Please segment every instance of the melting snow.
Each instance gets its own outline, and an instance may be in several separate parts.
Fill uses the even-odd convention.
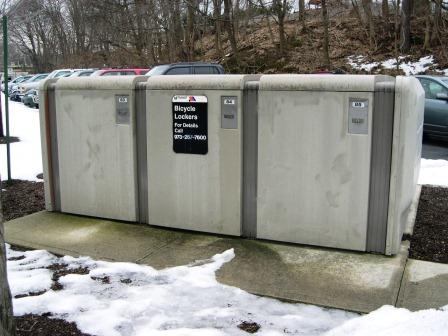
[[[448,186],[448,161],[444,160],[439,160],[421,159],[421,163],[420,172],[418,183],[421,184],[437,185],[442,186]]]
[[[66,256],[59,258],[43,250],[22,252],[14,251],[7,244],[7,258],[14,258],[8,262],[8,276],[13,295],[46,290],[44,294],[13,299],[14,315],[51,313],[56,317],[76,323],[80,331],[94,335],[115,336],[172,335],[248,335],[236,326],[243,321],[255,322],[262,326],[256,335],[286,335],[358,336],[443,335],[448,329],[448,306],[437,310],[432,309],[414,312],[389,306],[385,306],[367,315],[362,316],[352,313],[309,305],[284,303],[273,299],[258,297],[234,287],[223,285],[216,281],[215,273],[221,266],[234,258],[233,248],[206,260],[189,265],[157,270],[148,266],[127,263],[96,261],[87,257],[74,258]],[[86,267],[91,271],[87,274],[68,274],[58,279],[63,289],[56,291],[50,289],[52,273],[47,267],[53,264],[66,264],[70,268]],[[108,281],[100,281],[106,277]]]
[[[438,336],[447,335],[448,325],[448,305],[439,310],[433,309],[411,312],[406,309],[389,306],[384,306],[369,314],[351,320],[341,326],[330,331],[324,336],[365,336],[369,335],[376,336]]]
[[[42,173],[42,166],[40,136],[39,109],[30,108],[21,103],[17,102],[9,101],[10,131],[10,136],[20,137],[20,142],[10,144],[11,152],[11,173],[13,179],[19,179],[39,181],[36,177],[37,174]],[[7,176],[6,153],[6,145],[0,145],[0,174],[3,181]],[[6,128],[4,102],[4,97],[2,93],[2,108],[3,124]]]
[[[310,305],[285,303],[272,299],[255,296],[237,288],[220,284],[216,281],[215,273],[221,266],[234,258],[233,249],[214,256],[209,260],[189,265],[164,269],[159,271],[148,266],[126,263],[96,261],[87,257],[77,258],[68,257],[58,258],[45,251],[35,251],[19,252],[13,251],[7,245],[7,257],[25,256],[25,259],[8,262],[8,273],[13,295],[26,293],[28,288],[30,292],[46,289],[44,294],[16,299],[13,302],[15,315],[52,313],[56,317],[75,323],[82,332],[107,336],[134,335],[246,335],[236,326],[243,321],[252,321],[258,323],[261,327],[258,335],[278,335],[282,334],[303,335],[320,335],[358,315],[340,310],[326,309]],[[59,283],[63,285],[63,289],[58,291],[50,290],[52,273],[46,267],[55,263],[68,264],[70,268],[89,267],[90,274],[69,274],[60,278]],[[105,283],[97,278],[108,277],[110,283]],[[31,269],[35,271],[35,275],[28,274]]]
[[[410,56],[398,56],[398,68],[402,70],[406,75],[414,75],[424,73],[431,67],[438,66],[434,59],[433,55],[428,55],[430,56],[421,57],[418,61],[414,62],[410,61],[404,61]],[[366,57],[361,55],[356,56],[352,55],[347,57],[347,62],[352,68],[369,72],[380,67],[387,69],[393,69],[397,68],[397,59],[395,58],[388,59],[381,62],[367,62]],[[448,74],[448,69],[443,70],[436,70],[442,73]]]

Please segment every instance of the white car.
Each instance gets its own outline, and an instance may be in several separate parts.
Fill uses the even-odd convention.
[[[62,77],[68,74],[70,74],[76,71],[77,70],[71,69],[59,69],[47,74],[40,74],[31,79],[22,85],[19,85],[18,90],[21,95],[25,94],[28,91],[32,89],[38,89],[39,85],[39,82],[43,79],[50,79],[55,78]]]
[[[25,82],[18,85],[17,91],[19,92],[19,95],[23,96],[26,92],[32,89],[38,89],[39,83],[42,80],[48,77],[50,75],[48,74],[37,74]]]
[[[79,70],[73,73],[65,75],[64,77],[72,78],[75,77],[84,77],[92,75],[96,70],[97,69],[82,69],[84,70]]]
[[[8,82],[8,88],[10,88],[13,86],[25,81],[26,80],[32,77],[32,75],[25,75],[23,76],[19,76],[12,80]],[[3,80],[1,86],[1,91],[5,92],[5,85]]]
[[[62,77],[64,77],[75,72],[79,70],[80,69],[58,69],[60,70],[55,70],[48,75],[47,79]]]

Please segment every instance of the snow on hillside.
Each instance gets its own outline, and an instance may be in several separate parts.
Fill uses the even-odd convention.
[[[431,68],[437,67],[433,55],[422,57],[417,61],[414,62],[405,60],[410,56],[398,56],[398,68],[402,70],[406,75],[413,75],[420,74],[424,73]],[[379,62],[370,62],[366,61],[366,57],[362,55],[352,55],[347,57],[347,63],[354,69],[363,70],[370,73],[374,70],[381,69],[379,68],[388,69],[397,69],[397,58],[392,58]],[[448,76],[448,69],[439,70],[439,68],[438,72],[442,75]]]

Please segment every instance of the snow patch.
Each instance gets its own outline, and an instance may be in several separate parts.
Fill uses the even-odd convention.
[[[59,258],[45,251],[12,251],[7,243],[7,258],[24,256],[22,260],[8,261],[8,277],[13,293],[31,291],[38,287],[42,279],[41,275],[26,273],[32,270],[42,270],[53,264],[68,264],[70,268],[85,267],[90,269],[89,274],[69,274],[58,279],[64,289],[57,291],[50,290],[48,284],[51,274],[47,274],[46,283],[40,287],[48,289],[44,294],[26,297],[13,300],[14,312],[17,316],[29,313],[38,314],[49,312],[54,316],[75,323],[82,332],[101,336],[192,335],[248,335],[236,326],[243,321],[257,322],[261,327],[257,335],[273,335],[372,336],[422,335],[429,336],[443,335],[448,329],[448,307],[411,312],[405,309],[385,306],[369,314],[361,316],[357,314],[310,305],[285,303],[272,299],[255,296],[237,288],[220,284],[216,281],[215,272],[235,256],[233,249],[228,250],[209,259],[188,265],[157,270],[151,267],[131,263],[96,261],[88,257],[75,258],[67,256]],[[28,281],[20,283],[24,276]],[[107,281],[100,280],[107,277]]]
[[[7,244],[7,258],[10,259],[7,263],[8,278],[11,285],[11,293],[13,297],[17,295],[40,292],[49,289],[52,283],[51,277],[53,273],[46,268],[46,267],[50,266],[57,258],[51,254],[45,251],[29,251],[25,253],[11,250]],[[14,260],[15,258],[24,256],[25,258],[18,260]]]
[[[398,56],[398,68],[402,70],[407,76],[419,74],[424,73],[431,67],[438,66],[434,59],[433,55],[421,57],[417,62],[408,61],[404,61],[411,56]],[[359,70],[363,70],[370,73],[373,69],[381,68],[388,69],[397,69],[397,58],[392,58],[388,59],[381,62],[370,62],[365,61],[367,57],[360,55],[352,55],[347,57],[347,63],[353,68]]]
[[[17,137],[21,140],[10,145],[11,161],[11,174],[13,179],[19,179],[35,181],[41,181],[35,176],[43,171],[42,166],[39,113],[39,109],[30,108],[21,103],[17,102],[9,101],[9,107],[10,135]],[[6,151],[6,145],[0,145],[0,175],[4,181],[7,176]],[[5,128],[6,126],[4,103],[4,96],[2,98],[3,124]]]
[[[421,159],[421,163],[420,172],[418,183],[423,184],[443,186],[448,186],[448,161],[444,160],[439,160]]]
[[[325,334],[325,336],[366,336],[370,335],[375,336],[396,336],[400,335],[413,336],[437,336],[446,335],[448,328],[448,305],[438,310],[431,309],[414,312],[401,308],[396,308],[392,306],[384,306],[371,313],[358,318],[353,319]]]
[[[51,313],[56,317],[75,323],[82,332],[94,335],[120,336],[169,335],[246,335],[237,326],[243,321],[257,322],[261,327],[258,335],[319,335],[358,315],[338,310],[326,309],[310,305],[285,303],[272,299],[255,296],[237,288],[218,283],[215,275],[216,271],[235,256],[233,248],[206,260],[188,265],[157,270],[152,267],[128,263],[97,261],[87,257],[76,258],[70,257],[57,258],[44,251],[13,252],[7,245],[9,255],[19,256],[23,255],[28,262],[24,265],[9,268],[9,277],[11,288],[16,291],[17,282],[30,267],[36,269],[47,267],[50,262],[68,265],[73,268],[86,267],[90,269],[89,274],[69,274],[58,279],[64,289],[57,291],[49,290],[42,295],[25,297],[13,300],[15,315]],[[32,288],[41,280],[37,277],[27,283]],[[21,286],[21,291],[26,291],[25,286]],[[43,257],[42,261],[38,261],[38,256]],[[105,276],[109,281],[101,281]]]

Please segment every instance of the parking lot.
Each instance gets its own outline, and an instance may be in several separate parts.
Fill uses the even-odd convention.
[[[431,139],[425,139],[423,141],[422,154],[422,158],[427,159],[437,160],[439,159],[444,160],[448,160],[448,141],[443,141]]]

